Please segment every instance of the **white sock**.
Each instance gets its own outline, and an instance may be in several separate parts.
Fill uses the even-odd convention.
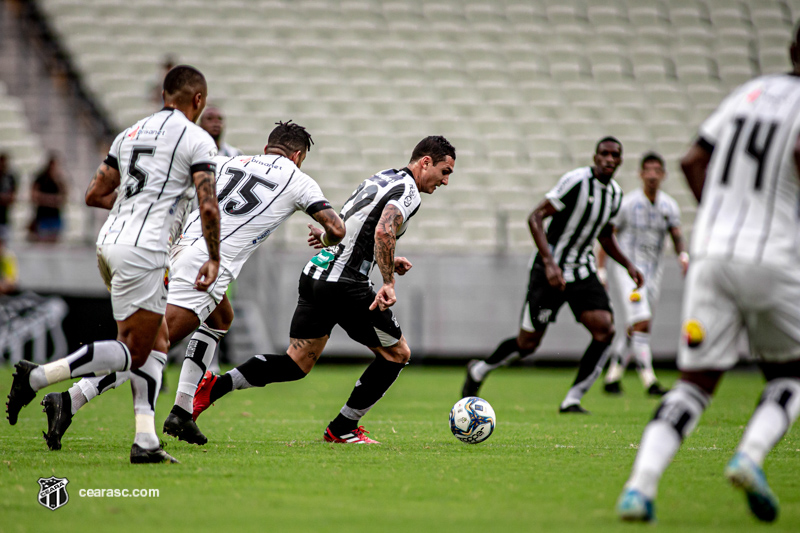
[[[652,355],[650,345],[650,333],[634,331],[631,338],[632,352],[637,363],[637,367],[640,378],[646,390],[657,381],[652,364]]]
[[[655,499],[660,479],[679,448],[683,439],[689,435],[696,426],[700,416],[709,403],[710,397],[695,385],[679,380],[673,389],[665,395],[653,418],[645,428],[634,465],[626,487],[641,491],[647,498]]]
[[[175,405],[190,413],[193,409],[193,401],[196,389],[207,369],[211,365],[218,344],[227,332],[227,330],[217,330],[210,328],[202,323],[199,329],[194,332],[188,344],[182,367],[176,394]]]
[[[794,378],[778,378],[767,383],[760,402],[749,422],[737,451],[744,453],[761,467],[766,456],[770,452],[792,425],[800,413],[800,379]]]
[[[108,374],[115,371],[121,371],[130,369],[131,357],[128,348],[122,343],[118,341],[99,341],[84,346],[80,349],[64,358],[38,367],[31,371],[30,378],[30,385],[36,391],[53,384],[72,378],[88,376],[99,376]]]
[[[97,396],[117,387],[126,382],[130,379],[130,371],[113,372],[102,377],[83,378],[72,386],[68,391],[72,400],[72,413],[73,415],[84,405],[93,399]]]
[[[153,350],[143,366],[131,372],[131,383],[136,424],[136,431],[134,443],[147,450],[153,450],[160,446],[159,440],[155,431],[154,419],[155,407],[162,379],[162,374],[167,358],[166,354]]]
[[[605,377],[605,383],[611,383],[621,381],[631,356],[630,343],[630,338],[625,334],[619,333],[615,338],[611,346],[609,356],[611,360],[608,370]]]
[[[520,353],[516,352],[510,355],[497,364],[489,364],[484,361],[479,361],[469,369],[470,374],[475,381],[483,381],[487,374],[500,367],[507,366],[521,358]]]

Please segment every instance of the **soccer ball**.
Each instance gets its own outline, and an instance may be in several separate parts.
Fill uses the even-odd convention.
[[[483,442],[492,434],[496,424],[496,419],[494,411],[490,404],[485,400],[477,397],[464,397],[455,404],[450,413],[450,428],[455,437],[465,443],[472,444]]]

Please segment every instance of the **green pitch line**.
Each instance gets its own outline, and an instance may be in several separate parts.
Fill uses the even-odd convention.
[[[129,465],[128,456],[133,434],[132,400],[127,385],[90,403],[76,415],[59,452],[49,452],[41,435],[47,424],[37,400],[22,411],[17,425],[0,424],[0,533],[66,531],[258,531],[281,532],[361,529],[384,532],[545,531],[549,532],[632,531],[640,527],[617,522],[613,506],[632,465],[641,432],[657,403],[645,396],[633,373],[623,382],[626,392],[621,398],[605,396],[596,385],[583,401],[592,416],[558,415],[558,404],[574,377],[574,370],[515,368],[493,372],[481,393],[497,411],[498,427],[488,442],[472,446],[459,443],[449,432],[448,415],[462,385],[464,369],[408,367],[386,396],[362,422],[381,446],[349,446],[323,443],[321,433],[347,397],[364,366],[322,366],[300,382],[238,392],[222,399],[197,420],[210,442],[201,448],[164,437],[168,451],[182,461],[181,465]],[[728,486],[721,474],[758,399],[762,384],[759,374],[734,373],[725,378],[714,401],[664,477],[657,503],[658,533],[696,531],[750,532],[759,526],[750,515],[741,494]],[[781,500],[781,515],[770,531],[800,531],[800,431],[795,427],[766,461],[769,482]],[[53,512],[37,503],[39,477],[68,477],[69,503]],[[128,489],[159,488],[159,498],[80,498],[79,490],[95,488]],[[158,431],[175,395],[171,392],[160,396],[156,418]],[[11,380],[11,369],[0,367],[0,394],[6,396]],[[176,368],[167,375],[173,391],[177,380]],[[659,373],[665,384],[671,384],[676,374]]]

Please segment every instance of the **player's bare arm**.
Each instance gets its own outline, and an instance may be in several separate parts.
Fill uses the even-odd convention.
[[[343,221],[333,209],[329,208],[316,212],[312,216],[315,220],[323,226],[323,229],[318,228],[311,224],[308,225],[310,231],[308,241],[309,246],[318,249],[339,244],[346,234],[346,229]]]
[[[534,241],[538,249],[545,266],[545,272],[550,285],[561,290],[565,289],[566,283],[563,277],[563,273],[561,269],[555,261],[552,256],[544,227],[544,220],[554,215],[558,211],[548,199],[544,199],[532,212],[528,219],[529,228]]]
[[[116,190],[120,183],[120,176],[119,171],[111,167],[103,162],[98,168],[87,189],[85,196],[85,201],[88,206],[101,208],[110,210],[113,206],[117,196]]]
[[[689,264],[689,255],[685,248],[684,240],[682,234],[681,228],[676,226],[669,228],[669,231],[680,266],[681,267],[682,275],[685,276],[688,270]]]
[[[375,231],[375,243],[374,256],[383,280],[383,284],[370,307],[370,311],[377,307],[382,311],[392,306],[396,301],[394,285],[396,233],[403,221],[403,215],[395,205],[387,204],[382,213]]]
[[[220,216],[215,187],[215,177],[212,171],[198,171],[193,174],[194,183],[196,188],[204,238],[208,249],[209,259],[200,269],[195,284],[197,290],[206,291],[216,279],[218,274],[220,257]]]
[[[793,152],[794,159],[797,175],[800,176],[800,137],[799,135],[796,141]]]
[[[641,288],[644,283],[644,276],[628,258],[624,254],[621,250],[615,235],[613,226],[607,224],[598,236],[598,240],[607,255],[616,261],[626,269],[631,277],[637,284],[637,288]]]
[[[681,161],[681,167],[691,191],[699,203],[701,200],[703,187],[705,182],[706,170],[711,158],[713,151],[713,146],[709,145],[706,141],[700,139],[692,145],[687,153]]]

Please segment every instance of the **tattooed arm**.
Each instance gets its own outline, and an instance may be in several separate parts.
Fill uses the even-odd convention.
[[[316,227],[311,224],[308,225],[310,231],[308,241],[309,245],[317,249],[335,245],[341,242],[346,233],[345,225],[341,219],[332,208],[326,208],[315,213],[311,216],[323,226],[324,230]]]
[[[120,176],[119,171],[109,166],[103,162],[98,168],[87,189],[85,196],[85,201],[88,206],[103,208],[110,210],[113,206],[117,196],[116,190],[120,183]]]
[[[203,234],[208,249],[209,259],[200,269],[195,284],[195,289],[206,292],[216,279],[218,274],[220,257],[220,216],[215,187],[215,177],[214,172],[204,170],[193,173],[193,180],[196,188]]]
[[[375,231],[375,242],[374,257],[383,278],[383,285],[377,293],[374,301],[370,307],[370,311],[378,307],[382,312],[396,303],[394,288],[395,256],[396,234],[403,221],[403,215],[395,205],[387,204],[382,213]]]

